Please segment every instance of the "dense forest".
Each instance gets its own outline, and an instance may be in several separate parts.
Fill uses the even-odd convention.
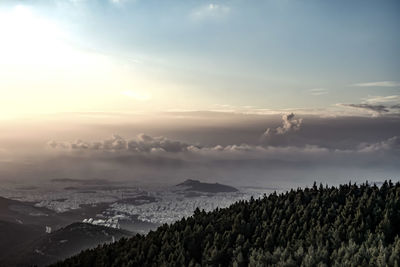
[[[216,210],[208,213],[197,209],[192,217],[186,218],[171,225],[164,225],[146,235],[138,235],[129,239],[122,239],[118,242],[82,252],[76,256],[54,265],[55,266],[400,266],[400,183],[393,184],[390,180],[379,186],[366,183],[361,185],[349,184],[331,187],[314,184],[311,188],[293,190],[280,194],[273,193],[260,199],[237,202],[228,208]]]

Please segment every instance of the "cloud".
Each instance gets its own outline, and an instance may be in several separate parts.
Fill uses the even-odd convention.
[[[291,114],[286,114],[282,116],[282,126],[280,126],[274,129],[275,128],[269,128],[264,132],[263,136],[268,137],[276,135],[284,135],[291,132],[298,131],[300,128],[302,124],[302,119],[294,119],[295,116],[294,113],[289,113]]]
[[[51,140],[47,142],[47,146],[54,149],[69,149],[71,147],[70,144],[71,143],[65,142],[61,142],[53,140]]]
[[[223,5],[210,3],[210,4],[202,6],[194,10],[190,15],[190,17],[194,20],[198,20],[198,21],[202,20],[213,19],[217,19],[225,17],[231,12],[230,7]]]
[[[121,118],[111,114],[104,113],[97,119],[90,113],[79,114],[79,125],[91,125],[78,128],[74,128],[77,122],[71,125],[65,114],[45,118],[41,124],[29,125],[19,123],[15,126],[5,125],[2,133],[3,139],[11,142],[3,142],[2,147],[8,151],[3,160],[12,159],[11,163],[0,160],[0,177],[11,179],[29,179],[35,182],[41,179],[63,178],[88,179],[98,178],[102,179],[147,182],[159,182],[171,184],[190,177],[212,181],[235,183],[245,185],[259,183],[264,185],[288,181],[299,182],[325,179],[329,184],[356,178],[362,179],[399,178],[400,151],[397,142],[400,135],[400,116],[381,116],[375,119],[369,116],[321,117],[295,113],[294,119],[304,118],[299,130],[288,134],[273,136],[274,141],[278,138],[284,142],[260,142],[259,138],[268,127],[272,128],[283,127],[282,116],[292,111],[281,111],[280,115],[250,115],[216,112],[195,112],[156,114],[142,122],[142,116],[122,113]],[[49,143],[47,149],[43,149],[43,134],[59,135],[59,131],[63,131],[62,137],[53,137],[55,141]],[[340,107],[348,114],[357,114],[359,109]],[[20,139],[14,138],[28,129],[30,136],[23,134]],[[63,130],[72,128],[77,129],[72,133]],[[139,129],[146,134],[136,135]],[[46,125],[45,129],[36,125]],[[49,126],[48,120],[54,122]]]
[[[389,110],[386,106],[382,105],[361,104],[342,104],[342,106],[354,108],[358,109],[371,111],[374,113],[379,113],[377,114],[385,113],[389,112]]]
[[[164,137],[154,137],[144,134],[139,134],[136,138],[128,140],[114,133],[111,138],[101,141],[85,142],[81,140],[78,140],[74,142],[58,142],[53,140],[49,141],[47,145],[52,148],[57,149],[81,150],[106,151],[114,152],[119,151],[124,151],[142,153],[167,152],[175,153],[188,151],[194,149],[194,146],[182,142],[170,140]]]
[[[392,95],[390,96],[372,96],[365,99],[363,100],[367,103],[373,104],[382,103],[400,103],[400,95]]]
[[[328,93],[328,90],[324,88],[316,88],[308,90],[310,94],[315,96],[324,95]]]
[[[329,148],[311,144],[299,146],[280,146],[240,144],[222,145],[196,145],[183,142],[170,140],[164,137],[154,137],[144,134],[140,134],[133,139],[127,140],[115,134],[109,139],[98,142],[88,142],[78,141],[70,143],[67,147],[63,141],[59,147],[55,141],[48,142],[50,148],[60,148],[67,151],[79,151],[89,153],[86,159],[117,163],[128,166],[137,165],[155,166],[159,167],[168,166],[190,168],[194,166],[211,166],[219,168],[227,164],[237,166],[243,165],[261,168],[291,167],[300,168],[307,166],[305,164],[338,166],[345,165],[363,165],[384,160],[388,164],[398,161],[400,154],[400,136],[395,136],[381,141],[370,143],[359,143],[355,148]],[[77,157],[86,154],[70,154]]]
[[[290,153],[295,152],[296,154],[316,152],[326,153],[330,151],[328,148],[310,144],[305,144],[296,146],[279,144],[279,146],[274,146],[274,142],[268,142],[267,144],[259,145],[243,143],[242,144],[212,145],[207,145],[193,144],[180,141],[171,140],[163,136],[155,137],[148,135],[142,133],[131,139],[126,139],[114,133],[111,137],[101,141],[86,141],[78,140],[74,142],[58,142],[53,140],[48,142],[48,147],[59,150],[80,151],[89,151],[103,153],[120,153],[128,155],[150,155],[154,154],[163,156],[183,154],[198,155],[221,155],[230,156],[244,155],[252,157],[269,154],[273,155]],[[284,136],[289,133],[297,131],[302,127],[302,119],[295,119],[295,115],[291,113],[282,116],[282,125],[275,128],[269,128],[265,131],[264,136],[274,139],[276,137]]]
[[[297,119],[299,120],[294,119],[295,115],[292,113],[291,114],[285,115],[283,115],[282,120],[283,120],[283,124],[282,126],[277,128],[276,130],[278,134],[284,134],[291,131],[295,131],[299,130],[302,123],[302,119]]]
[[[392,115],[398,115],[400,110],[400,95],[394,95],[390,96],[375,96],[364,99],[362,104],[336,104],[339,106],[349,107],[355,109],[362,110],[366,111],[374,116],[377,116],[385,114]]]
[[[400,150],[400,138],[399,136],[395,136],[380,142],[370,144],[366,143],[364,143],[360,144],[359,149],[358,151],[363,152],[370,152],[385,151],[396,150]]]
[[[185,135],[169,133],[171,136],[181,136],[174,140],[165,137],[146,134],[140,134],[132,138],[126,138],[115,134],[103,140],[95,140],[85,139],[72,142],[64,142],[50,141],[46,155],[43,174],[35,172],[35,176],[55,178],[55,173],[62,177],[81,178],[105,178],[170,182],[192,177],[211,179],[226,179],[225,181],[247,184],[256,181],[264,183],[288,181],[313,180],[325,178],[331,183],[343,179],[387,177],[398,174],[400,153],[398,129],[398,119],[382,117],[378,119],[364,118],[315,118],[307,117],[307,125],[303,125],[294,115],[289,114],[282,117],[282,124],[271,130],[289,133],[297,131],[290,142],[274,145],[269,142],[260,143],[257,137],[263,132],[262,124],[266,117],[257,119],[258,127],[249,127],[248,123],[241,126],[247,135],[241,135],[237,126],[230,128],[225,132],[218,131],[211,141],[200,137],[205,136],[213,136],[213,132],[195,129]],[[277,134],[273,137],[290,137],[290,134]],[[238,138],[232,140],[229,135],[239,134]],[[13,170],[12,175],[21,173]],[[248,131],[254,131],[248,136]]]
[[[352,84],[351,86],[360,87],[396,87],[400,86],[400,82],[392,81],[381,81],[377,82],[373,82],[361,83]]]

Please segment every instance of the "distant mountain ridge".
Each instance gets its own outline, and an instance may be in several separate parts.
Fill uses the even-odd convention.
[[[188,179],[182,183],[175,185],[178,187],[184,187],[186,191],[190,191],[205,192],[210,193],[231,192],[236,192],[239,190],[235,188],[234,187],[222,184],[216,183],[205,183],[198,180]]]

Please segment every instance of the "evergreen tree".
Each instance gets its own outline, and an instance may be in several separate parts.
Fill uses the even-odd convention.
[[[53,266],[205,266],[378,266],[399,266],[400,260],[400,184],[387,181],[380,187],[366,183],[359,185],[350,183],[334,188],[315,184],[310,188],[292,190],[278,195],[276,192],[260,199],[252,199],[235,203],[228,208],[207,212],[196,209],[193,216],[169,225],[164,225],[146,235],[137,235],[129,239],[122,239],[115,243],[100,246],[94,249],[84,251],[77,255]]]

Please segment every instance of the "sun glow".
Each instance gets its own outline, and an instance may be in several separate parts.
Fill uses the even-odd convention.
[[[4,116],[19,114],[24,114],[98,110],[112,110],[116,108],[132,107],[132,99],[141,102],[150,100],[150,94],[134,93],[129,88],[143,87],[146,79],[139,75],[137,69],[122,65],[110,56],[85,49],[71,41],[69,34],[53,21],[44,18],[36,14],[28,7],[19,5],[10,10],[0,12],[0,113]]]
[[[60,30],[55,23],[37,16],[27,7],[19,5],[9,12],[5,12],[0,15],[0,35],[1,39],[0,48],[0,53],[2,60],[2,64],[34,65],[41,64],[54,64],[58,62],[63,63],[71,60],[71,54],[68,48],[63,42],[63,38],[67,38],[66,33]],[[63,53],[58,53],[62,51]]]
[[[127,91],[123,91],[122,94],[127,96],[136,100],[142,101],[146,101],[150,99],[151,97],[151,95],[145,92],[140,92],[129,90]]]

